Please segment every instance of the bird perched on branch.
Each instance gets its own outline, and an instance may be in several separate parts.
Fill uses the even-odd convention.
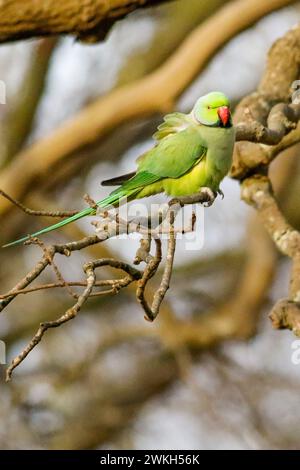
[[[98,207],[103,209],[120,204],[125,201],[130,201],[163,192],[170,196],[178,197],[192,195],[198,192],[204,187],[208,188],[215,193],[220,192],[219,187],[220,183],[231,167],[235,133],[231,118],[229,99],[222,92],[211,92],[199,98],[189,114],[177,112],[165,115],[163,123],[158,126],[158,131],[152,136],[156,141],[155,146],[137,159],[137,168],[134,172],[102,182],[104,186],[120,186],[106,197],[96,203]],[[21,243],[33,237],[38,236],[57,229],[86,216],[95,215],[97,210],[93,207],[89,207],[74,215],[37,232],[5,245],[5,247]]]

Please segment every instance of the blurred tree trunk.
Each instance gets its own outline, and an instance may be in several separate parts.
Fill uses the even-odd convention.
[[[22,147],[31,130],[35,115],[40,99],[43,94],[48,70],[52,55],[57,43],[57,38],[43,40],[37,43],[33,52],[20,88],[17,94],[8,105],[8,110],[5,116],[0,129],[1,138],[0,155],[0,166],[5,166],[15,155]]]
[[[229,2],[229,0],[211,0],[208,2],[196,0],[181,0],[169,3],[161,6],[159,10],[152,10],[152,17],[155,22],[155,34],[153,40],[147,50],[139,50],[130,55],[120,72],[117,85],[122,85],[139,78],[150,72],[163,63],[183,40],[187,34],[224,4]]]

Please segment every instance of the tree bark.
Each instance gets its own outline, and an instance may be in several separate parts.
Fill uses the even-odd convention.
[[[137,8],[162,3],[170,0],[65,0],[61,1],[53,0],[4,0],[0,2],[0,43],[35,37],[49,36],[63,34],[69,34],[73,35],[78,39],[85,42],[96,42],[104,38],[108,31],[115,22]]]

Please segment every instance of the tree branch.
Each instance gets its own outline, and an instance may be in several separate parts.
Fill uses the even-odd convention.
[[[237,140],[247,140],[247,142],[238,142],[235,147],[233,165],[231,171],[231,176],[240,180],[253,173],[262,166],[266,166],[284,147],[293,144],[299,135],[299,129],[294,130],[299,120],[300,112],[300,104],[290,103],[293,83],[300,77],[300,25],[298,24],[274,43],[269,52],[266,67],[258,87],[257,91],[245,97],[238,105],[235,111],[234,119],[237,129]],[[265,144],[272,145],[277,144],[277,147],[266,147]],[[256,145],[257,141],[264,145]]]
[[[165,213],[159,208],[157,213],[165,215],[153,218],[159,222],[154,230],[148,219],[126,221],[120,218],[117,212],[114,217],[109,215],[108,211],[101,215],[103,220],[95,223],[97,235],[84,238],[78,241],[57,245],[47,246],[37,238],[30,239],[25,244],[36,244],[43,250],[43,257],[27,275],[12,289],[0,297],[0,312],[19,295],[34,292],[38,290],[56,287],[65,287],[71,296],[76,299],[76,303],[55,321],[41,323],[37,332],[29,343],[13,361],[7,371],[7,380],[10,380],[13,371],[27,356],[41,340],[46,331],[50,328],[57,327],[74,318],[88,299],[93,296],[100,295],[115,294],[132,283],[138,281],[136,293],[137,299],[151,322],[156,318],[169,285],[172,272],[176,243],[176,231],[174,227],[175,217],[185,204],[193,204],[197,202],[207,202],[211,204],[215,199],[215,194],[206,187],[200,193],[191,197],[173,200],[167,205],[168,209]],[[71,283],[65,280],[54,261],[55,255],[60,254],[70,258],[72,252],[81,250],[90,246],[103,242],[109,238],[130,233],[143,233],[147,238],[147,242],[143,241],[135,257],[135,264],[142,262],[147,263],[143,272],[124,262],[109,258],[104,258],[88,262],[83,265],[83,269],[86,275],[86,281]],[[153,296],[152,307],[149,306],[144,296],[146,287],[150,279],[155,275],[162,260],[160,229],[169,234],[166,262],[160,286]],[[124,271],[128,275],[124,278],[97,282],[95,270],[107,266]],[[32,282],[40,276],[48,266],[52,266],[58,282],[49,284],[40,285],[36,287],[29,287]],[[92,291],[96,285],[109,286],[109,290],[93,293]],[[78,296],[71,288],[71,284],[84,287],[83,292]],[[151,237],[156,245],[156,253],[153,258],[150,253]],[[95,202],[86,195],[86,199],[92,207]],[[193,231],[195,219],[193,215],[191,228]],[[184,227],[181,232],[186,233],[189,229]],[[168,229],[165,228],[165,220],[168,224]],[[21,205],[21,209],[27,211],[25,207]]]
[[[28,208],[19,201],[13,198],[0,189],[0,195],[2,196],[24,212],[28,215],[36,216],[40,217],[41,216],[57,218],[63,218],[72,216],[78,213],[78,211],[53,211],[35,210]]]
[[[232,176],[242,181],[241,192],[242,199],[256,209],[264,226],[273,240],[280,252],[292,259],[292,271],[288,298],[278,301],[271,312],[270,317],[275,328],[291,328],[296,334],[300,334],[299,326],[300,304],[300,233],[288,224],[274,196],[270,180],[266,175],[268,171],[270,162],[284,149],[299,142],[299,128],[300,104],[289,104],[291,96],[293,82],[300,77],[300,25],[297,25],[275,43],[270,50],[266,68],[256,92],[244,98],[238,106],[236,111],[235,118],[238,138],[252,140],[253,142],[238,142],[235,147],[234,162],[231,172]],[[265,147],[266,143],[274,146]]]
[[[10,0],[1,2],[0,7],[0,43],[22,39],[26,39],[34,37],[41,37],[65,34],[70,34],[75,36],[79,40],[91,43],[102,40],[115,22],[134,10],[141,7],[155,5],[168,0],[65,0],[61,2],[54,0],[41,1],[31,0]]]
[[[274,197],[269,179],[261,176],[255,176],[257,177],[247,178],[242,185],[242,198],[249,204],[255,207],[258,212],[263,224],[281,253],[291,258],[293,264],[288,298],[277,302],[269,315],[274,328],[290,328],[296,335],[300,336],[300,233],[288,224],[280,209]]]

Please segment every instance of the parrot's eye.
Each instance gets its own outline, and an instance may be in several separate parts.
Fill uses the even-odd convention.
[[[207,109],[211,109],[211,106],[209,105],[208,104]]]

